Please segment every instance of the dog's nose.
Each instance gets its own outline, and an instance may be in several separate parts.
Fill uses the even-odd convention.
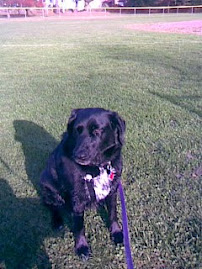
[[[75,156],[77,159],[84,160],[87,158],[87,153],[83,151],[76,153]]]
[[[74,159],[80,161],[84,161],[88,159],[88,152],[85,150],[78,150],[80,151],[75,151],[74,154]]]

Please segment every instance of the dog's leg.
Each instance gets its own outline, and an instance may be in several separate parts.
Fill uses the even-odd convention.
[[[80,213],[82,214],[74,214],[74,228],[75,244],[75,248],[77,255],[78,255],[83,259],[85,260],[89,258],[89,253],[90,253],[89,249],[88,244],[85,237],[84,217],[84,213]]]
[[[64,228],[63,220],[61,215],[60,210],[56,209],[57,208],[53,208],[51,209],[52,217],[52,223],[53,229],[58,230],[62,230],[63,226]]]
[[[123,233],[118,223],[117,212],[117,193],[114,193],[106,198],[106,202],[109,215],[109,229],[111,236],[111,237],[115,244],[122,243],[123,243]]]
[[[47,170],[44,170],[44,171],[42,174],[40,181],[41,192],[43,199],[44,204],[48,207],[52,214],[52,224],[53,228],[57,230],[61,230],[63,227],[63,221],[61,213],[62,208],[65,206],[65,201],[60,194],[59,190],[55,187],[53,183],[54,179],[48,174]]]

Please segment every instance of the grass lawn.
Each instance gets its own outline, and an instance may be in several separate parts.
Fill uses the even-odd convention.
[[[202,15],[180,15],[124,16],[108,19],[67,20],[63,19],[21,20],[0,20],[0,99],[1,123],[0,130],[1,148],[0,159],[1,163],[0,178],[0,269],[55,268],[117,269],[126,268],[123,246],[115,247],[110,240],[106,226],[99,214],[93,211],[86,212],[86,234],[93,253],[92,258],[87,262],[81,261],[74,253],[74,242],[70,223],[66,220],[66,227],[62,232],[54,233],[51,228],[50,215],[41,203],[38,185],[40,173],[44,167],[49,153],[54,149],[66,127],[67,120],[72,108],[98,106],[118,111],[127,122],[126,144],[123,151],[124,159],[123,183],[126,197],[133,257],[137,268],[172,269],[201,268],[201,232],[202,214],[201,210],[202,148],[202,37],[192,35],[139,32],[124,27],[129,24],[202,19]]]

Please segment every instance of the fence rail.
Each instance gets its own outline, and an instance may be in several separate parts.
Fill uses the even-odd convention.
[[[112,7],[92,8],[88,8],[85,10],[85,14],[89,14],[90,16],[93,12],[95,14],[99,12],[103,12],[103,14],[107,15],[107,13],[117,13],[121,15],[122,14],[152,14],[159,13],[163,14],[176,13],[176,14],[181,13],[192,13],[190,14],[198,13],[202,13],[202,5],[196,5],[194,6],[168,6],[146,7]],[[66,15],[68,16],[67,10],[59,8],[49,8],[43,7],[45,8],[33,7],[0,7],[0,18],[6,17],[9,18],[22,16],[20,17],[37,16],[47,17],[49,16],[56,15],[60,16],[62,15]]]

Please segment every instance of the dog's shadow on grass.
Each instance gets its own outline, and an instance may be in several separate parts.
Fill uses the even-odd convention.
[[[1,203],[0,214],[0,268],[12,269],[47,268],[52,268],[45,250],[44,243],[45,238],[50,237],[61,236],[63,232],[57,233],[52,232],[50,214],[42,204],[40,197],[39,180],[40,174],[44,167],[47,159],[50,153],[57,145],[57,141],[43,128],[32,122],[21,120],[16,120],[14,123],[16,141],[21,143],[25,159],[25,165],[28,181],[26,180],[25,184],[31,184],[33,185],[32,189],[37,191],[39,197],[33,197],[28,194],[30,193],[22,193],[22,197],[17,197],[8,183],[4,178],[0,179],[0,199]],[[17,177],[17,171],[14,175],[14,171],[10,168],[9,173]],[[71,224],[66,223],[71,228]],[[5,168],[9,169],[8,164]]]
[[[23,151],[25,158],[25,167],[28,178],[31,182],[39,195],[40,196],[39,182],[40,174],[44,168],[49,155],[57,145],[59,142],[42,127],[32,122],[24,120],[15,120],[13,124],[15,129],[15,140],[21,143]]]
[[[2,178],[0,180],[0,195],[1,199],[0,220],[0,268],[11,269],[30,269],[35,267],[47,269],[51,268],[51,266],[42,241],[49,235],[48,230],[50,229],[45,229],[45,223],[47,214],[44,214],[39,200],[34,198],[18,198],[16,196],[6,180]]]

